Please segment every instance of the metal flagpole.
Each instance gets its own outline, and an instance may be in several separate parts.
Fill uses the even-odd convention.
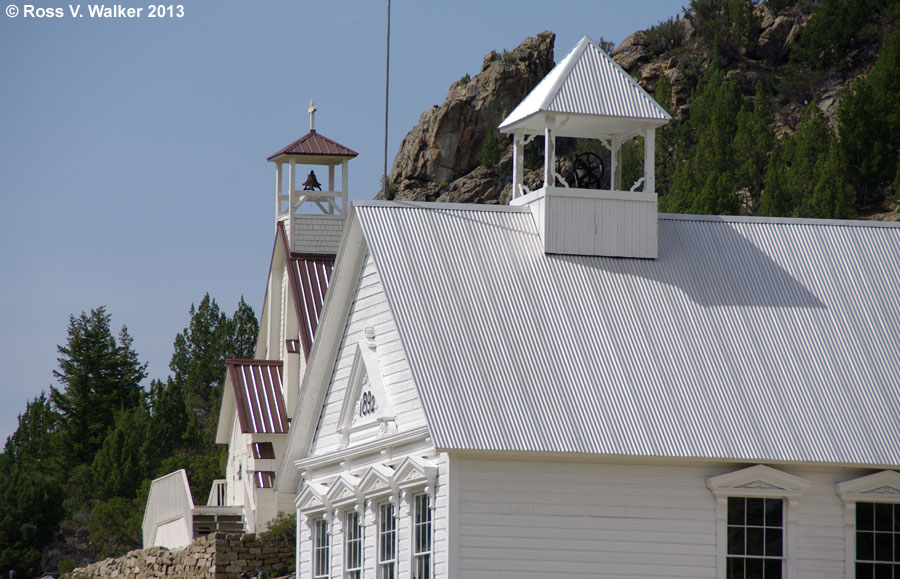
[[[388,111],[389,95],[390,43],[390,0],[387,0],[387,23],[386,46],[386,61],[385,84],[385,121],[384,144],[384,159],[382,185],[382,193],[387,199],[387,169],[388,147]]]

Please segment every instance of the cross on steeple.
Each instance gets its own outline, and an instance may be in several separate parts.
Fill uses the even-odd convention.
[[[308,113],[310,117],[310,132],[315,132],[315,113],[317,110],[314,100],[310,100],[310,104],[308,109]]]

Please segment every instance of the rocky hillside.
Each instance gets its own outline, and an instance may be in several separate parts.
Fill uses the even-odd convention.
[[[443,104],[424,112],[418,123],[404,139],[394,160],[388,179],[396,191],[389,190],[388,197],[409,200],[435,200],[455,202],[496,202],[501,193],[502,184],[495,167],[483,167],[481,160],[486,140],[497,135],[492,131],[554,66],[553,54],[555,35],[549,31],[526,40],[511,52],[498,53],[493,50],[485,56],[480,73],[471,78],[467,74],[451,86]]]
[[[684,13],[627,37],[612,53],[613,58],[674,115],[675,120],[660,138],[657,158],[658,184],[663,209],[671,211],[836,217],[861,216],[897,219],[895,198],[900,190],[900,172],[896,171],[900,124],[897,120],[894,75],[900,63],[885,38],[892,33],[899,39],[900,4],[895,0],[772,0],[759,4],[746,0],[693,0]],[[409,200],[493,203],[506,202],[510,191],[511,153],[510,140],[494,128],[553,66],[554,34],[545,32],[526,40],[513,51],[486,55],[480,74],[453,83],[443,104],[425,112],[401,145],[392,167],[386,197]],[[713,180],[730,185],[702,193],[704,181],[679,174],[678,166],[714,167],[718,164],[697,150],[706,130],[725,135],[728,142],[713,153],[724,173]],[[881,110],[839,112],[845,95],[862,92],[860,86],[881,56],[882,63],[874,76],[881,85],[868,88],[886,94]],[[853,169],[854,159],[873,156],[850,140],[873,140],[864,134],[878,130],[862,117],[882,115],[896,118],[875,144],[881,164],[864,174]],[[791,172],[800,150],[824,159],[806,175],[793,175],[785,186],[765,173]],[[814,195],[815,176],[831,170],[837,184]],[[542,181],[540,163],[526,161],[526,180],[531,187]],[[576,143],[559,145],[561,175],[567,172],[566,152],[576,151]],[[811,149],[798,141],[807,136],[825,142]],[[756,170],[730,169],[740,164],[742,154]],[[537,138],[526,155],[539,156],[542,145]],[[708,124],[730,116],[730,126],[709,128]],[[746,141],[757,142],[758,151],[741,148]]]

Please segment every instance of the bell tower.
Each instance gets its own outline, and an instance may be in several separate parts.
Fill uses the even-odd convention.
[[[315,127],[315,115],[317,108],[313,100],[308,109],[310,126],[307,134],[267,158],[276,165],[276,220],[283,223],[292,253],[318,255],[333,255],[337,253],[343,231],[344,221],[348,208],[349,178],[348,164],[358,153],[318,133]],[[340,167],[340,190],[335,189],[335,172]]]
[[[538,84],[500,125],[500,132],[512,134],[514,144],[512,193],[510,204],[529,207],[533,212],[546,253],[655,259],[658,255],[657,228],[657,195],[655,189],[655,130],[671,120],[670,115],[591,39],[585,36],[567,56]],[[578,158],[575,164],[577,182],[570,185],[556,172],[555,143],[557,136],[597,140],[610,151],[609,189],[599,189],[606,181],[583,170],[579,176]],[[531,192],[523,185],[525,145],[538,134],[544,137],[544,187]],[[644,143],[643,176],[633,185],[621,182],[621,148],[624,141],[641,136]]]

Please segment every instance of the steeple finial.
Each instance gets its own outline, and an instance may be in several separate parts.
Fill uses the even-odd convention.
[[[310,117],[310,132],[315,132],[315,113],[317,110],[314,100],[310,100],[310,104],[308,109],[308,113]]]

